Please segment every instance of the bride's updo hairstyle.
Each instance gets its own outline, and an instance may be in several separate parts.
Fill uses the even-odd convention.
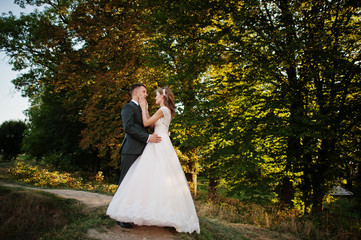
[[[163,95],[164,101],[164,105],[169,108],[171,112],[171,116],[174,117],[175,115],[175,110],[174,95],[171,90],[167,87],[161,87],[163,88],[159,88],[155,91],[157,92],[161,95]]]

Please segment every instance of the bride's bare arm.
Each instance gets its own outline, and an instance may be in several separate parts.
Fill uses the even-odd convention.
[[[140,105],[142,109],[142,113],[145,112],[146,112],[146,118],[149,119],[150,117],[148,109],[148,104],[146,100],[144,100],[146,104],[144,108],[144,105],[142,108],[142,102],[141,104],[141,105]],[[154,128],[154,124],[152,124],[150,125],[148,126],[153,130]],[[143,120],[143,125],[146,127],[149,127],[145,125],[144,125],[144,121]],[[142,118],[143,119],[144,119],[143,115]]]
[[[160,118],[164,116],[164,115],[161,109],[158,109],[158,110],[155,114],[150,117],[148,110],[147,103],[144,99],[143,101],[140,101],[140,105],[142,110],[142,118],[144,127],[148,127],[150,126],[152,127],[156,121]]]
[[[143,111],[143,109],[142,108],[142,113],[143,125],[146,127],[151,126],[160,118],[164,116],[164,115],[161,109],[158,109],[156,113],[150,117],[149,118],[149,114],[147,114],[147,113]]]

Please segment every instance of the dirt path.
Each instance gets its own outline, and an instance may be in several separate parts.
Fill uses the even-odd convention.
[[[108,205],[112,198],[112,196],[104,195],[102,194],[89,192],[85,191],[66,189],[52,189],[38,188],[28,187],[20,185],[7,183],[0,182],[1,185],[9,187],[19,187],[33,190],[49,192],[62,197],[75,199],[83,203],[88,207],[90,208],[94,207],[98,207]]]
[[[115,224],[111,229],[107,230],[107,232],[100,233],[94,229],[89,229],[87,235],[92,238],[102,240],[167,240],[174,239],[175,231],[170,230],[166,228],[160,227],[140,226],[136,226],[132,229],[125,229]],[[61,197],[75,199],[83,203],[90,208],[97,207],[106,206],[111,202],[112,196],[84,191],[77,190],[61,189],[51,189],[28,187],[16,184],[0,182],[0,185],[11,187],[19,187],[32,190],[43,191],[51,193]]]

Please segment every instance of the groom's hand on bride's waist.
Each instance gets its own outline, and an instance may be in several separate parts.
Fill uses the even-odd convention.
[[[155,143],[157,143],[161,142],[161,137],[156,134],[151,134],[149,138],[148,142]]]

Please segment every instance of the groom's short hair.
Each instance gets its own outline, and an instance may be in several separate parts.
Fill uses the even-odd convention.
[[[142,86],[146,88],[147,87],[143,84],[139,83],[136,83],[132,85],[131,88],[131,94],[133,94],[133,92],[136,88],[141,87],[142,87]]]

